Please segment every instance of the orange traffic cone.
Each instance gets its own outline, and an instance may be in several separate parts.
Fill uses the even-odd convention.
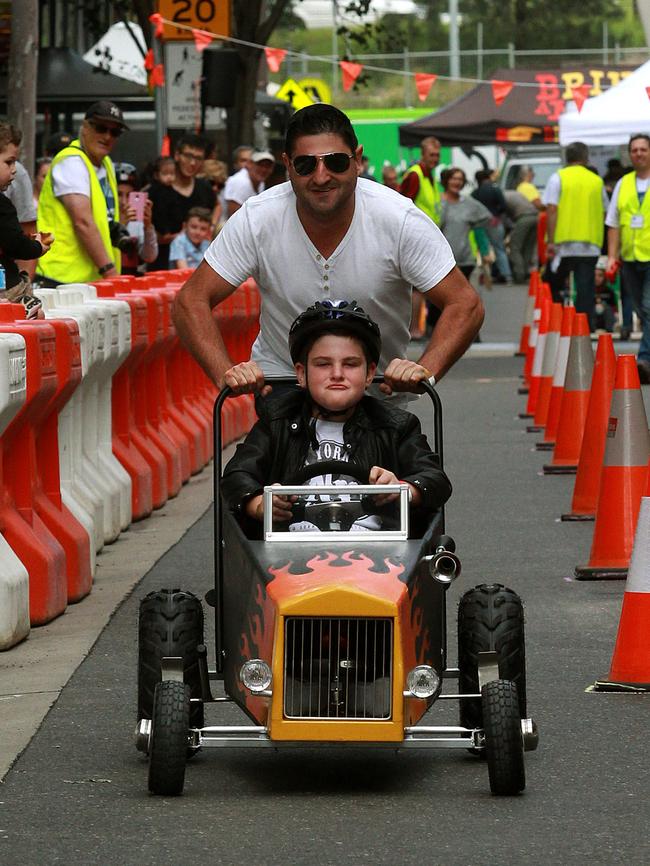
[[[526,394],[530,385],[530,381],[537,343],[539,331],[539,324],[541,316],[541,306],[543,300],[551,300],[550,289],[548,285],[540,282],[538,286],[533,314],[533,319],[529,336],[529,340],[526,353],[523,375],[525,386],[519,389],[519,393]]]
[[[590,327],[586,313],[575,313],[563,395],[555,447],[551,464],[543,466],[543,474],[574,474],[577,470],[587,410],[594,361],[590,338]]]
[[[562,515],[562,521],[587,521],[594,520],[598,501],[598,495],[605,448],[608,421],[616,370],[616,358],[613,346],[612,335],[608,333],[599,335],[598,344],[582,444],[570,512]]]
[[[650,438],[635,357],[631,355],[621,355],[617,359],[616,375],[609,416],[604,461],[601,475],[598,502],[589,565],[576,567],[575,574],[578,579],[622,579],[626,577],[633,545],[634,535],[641,499],[646,490],[650,452]]]
[[[537,338],[534,353],[534,358],[529,381],[529,388],[527,405],[525,412],[519,414],[519,418],[533,418],[537,407],[542,366],[550,318],[551,300],[544,298],[540,305],[540,313]]]
[[[616,642],[608,676],[594,683],[594,691],[646,692],[650,690],[650,497],[642,497],[634,545],[627,580]]]
[[[553,379],[559,345],[560,333],[562,318],[562,305],[558,303],[551,303],[549,320],[541,368],[540,380],[536,411],[535,412],[533,425],[527,427],[527,432],[539,432],[544,430],[547,422]]]
[[[540,451],[550,451],[554,450],[559,420],[571,338],[575,308],[570,306],[563,308],[559,342],[553,378],[547,418],[544,436],[541,442],[536,443],[536,449]]]
[[[521,331],[519,348],[514,357],[521,356],[525,357],[529,338],[530,331],[532,324],[535,305],[535,298],[538,290],[539,280],[539,271],[535,270],[530,273],[527,301],[524,317],[524,321]]]

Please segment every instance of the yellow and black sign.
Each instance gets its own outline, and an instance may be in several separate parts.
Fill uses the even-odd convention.
[[[230,36],[230,0],[158,0],[158,12],[163,18],[180,24],[183,28],[165,24],[163,34],[163,40],[169,41],[180,40],[192,40],[193,36],[190,28],[204,30],[219,35]]]
[[[275,97],[290,103],[294,109],[298,110],[314,103],[310,97],[295,80],[288,78],[275,95]]]
[[[332,100],[332,96],[331,89],[326,82],[321,79],[313,78],[304,78],[298,82],[303,91],[316,102],[326,103],[330,104]]]

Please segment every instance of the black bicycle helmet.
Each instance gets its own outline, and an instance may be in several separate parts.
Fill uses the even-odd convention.
[[[381,353],[381,336],[379,327],[355,301],[337,300],[317,301],[297,317],[290,328],[288,341],[291,358],[294,363],[300,360],[306,344],[324,332],[334,332],[340,330],[353,335],[360,339],[366,348],[371,361],[377,364]]]

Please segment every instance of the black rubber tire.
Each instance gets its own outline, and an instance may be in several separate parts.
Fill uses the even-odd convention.
[[[490,787],[492,793],[500,795],[514,795],[524,790],[525,784],[524,751],[517,688],[514,683],[506,680],[494,680],[485,684],[481,690],[487,763]]]
[[[498,655],[500,678],[514,682],[517,687],[521,719],[526,717],[526,688],[524,614],[521,599],[514,591],[500,584],[482,584],[467,591],[460,599],[458,611],[458,646],[459,692],[479,694],[478,667],[478,652],[496,651]],[[483,727],[481,699],[460,700],[460,724],[471,729]]]
[[[156,684],[153,707],[152,726],[149,750],[149,763],[148,788],[151,793],[167,796],[176,796],[182,793],[184,785],[189,726],[190,706],[190,690],[187,684],[174,681],[164,681]]]
[[[189,685],[191,698],[201,698],[201,687],[196,647],[203,642],[204,628],[203,611],[200,600],[194,594],[176,589],[162,589],[148,594],[140,603],[138,658],[138,719],[152,719],[155,686],[161,681],[161,661],[163,657],[182,657],[184,666],[184,681]],[[204,703],[191,703],[190,726],[204,727]]]

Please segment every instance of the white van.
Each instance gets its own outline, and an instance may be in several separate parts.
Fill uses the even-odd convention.
[[[515,190],[521,179],[520,172],[523,167],[530,167],[534,172],[533,182],[542,194],[551,175],[563,166],[560,146],[553,145],[532,148],[523,148],[509,151],[499,174],[498,185],[502,190]]]

